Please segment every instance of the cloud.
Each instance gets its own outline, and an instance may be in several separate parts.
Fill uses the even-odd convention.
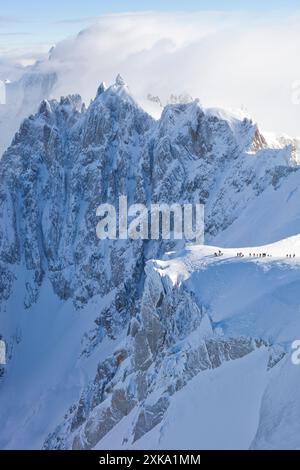
[[[26,48],[28,47],[8,47],[0,46],[0,80],[8,79],[11,81],[17,80],[33,66],[38,61],[40,61],[46,65],[47,61],[48,53],[49,49],[49,45],[34,45],[34,47]]]
[[[81,17],[77,18],[67,18],[57,21],[53,22],[56,24],[67,24],[65,25],[72,24],[76,24],[91,23],[95,23],[95,22],[97,19],[97,17]]]
[[[164,102],[173,93],[186,92],[197,98],[206,106],[218,106],[228,108],[246,107],[264,129],[300,135],[299,120],[300,106],[295,106],[292,101],[293,83],[300,78],[300,64],[298,57],[300,46],[300,16],[296,13],[292,17],[266,13],[258,15],[252,13],[230,12],[168,13],[158,12],[116,14],[100,17],[96,23],[80,32],[77,36],[60,41],[50,54],[50,59],[44,60],[40,65],[41,70],[56,70],[58,74],[57,87],[54,92],[55,96],[79,92],[87,102],[93,97],[100,81],[104,80],[111,83],[120,71],[141,104],[148,93],[159,96]]]
[[[12,23],[23,23],[23,21],[20,17],[12,16],[1,16],[0,14],[0,24],[7,23],[11,24]]]
[[[148,91],[162,92],[165,87],[168,94],[168,83],[170,75],[174,77],[173,70],[168,70],[168,63],[176,61],[176,56],[181,54],[185,47],[192,47],[195,41],[200,41],[235,21],[224,13],[207,13],[195,14],[179,13],[175,14],[150,12],[147,13],[132,13],[103,16],[97,23],[82,31],[74,38],[69,38],[57,44],[51,55],[50,66],[60,70],[62,78],[60,82],[62,91],[66,92],[68,86],[75,92],[77,88],[85,97],[91,97],[101,79],[111,82],[119,71],[124,75],[136,94],[141,95]],[[180,75],[180,63],[175,66],[176,76]],[[175,80],[175,88],[182,87],[180,83]],[[70,79],[66,88],[67,81],[62,79],[68,75]],[[186,77],[186,86],[189,86],[190,77]],[[73,73],[76,72],[76,80]],[[169,92],[175,91],[170,88]]]

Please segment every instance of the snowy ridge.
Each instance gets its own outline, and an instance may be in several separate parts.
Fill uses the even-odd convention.
[[[284,370],[290,366],[289,347],[294,338],[295,326],[300,324],[296,309],[297,298],[290,299],[289,308],[282,311],[282,302],[276,302],[275,292],[280,292],[281,299],[291,291],[291,286],[300,278],[300,236],[264,247],[250,247],[251,252],[268,252],[273,258],[238,257],[233,249],[224,250],[222,256],[214,256],[219,247],[194,246],[181,253],[166,255],[166,260],[148,262],[140,316],[131,322],[128,339],[109,360],[111,377],[103,374],[107,367],[102,362],[92,384],[81,397],[78,406],[69,410],[63,426],[48,438],[45,448],[91,448],[104,449],[111,446],[115,448],[198,448],[200,443],[202,448],[239,448],[260,447],[260,434],[269,444],[276,438],[277,426],[269,427],[267,436],[262,431],[264,424],[264,410],[260,406],[277,376],[276,387],[280,386],[280,374],[275,375],[278,368]],[[297,256],[291,259],[282,254],[286,251],[298,250]],[[99,388],[105,378],[106,385],[99,404]],[[238,413],[239,419],[232,425],[232,416]],[[275,417],[282,410],[279,405],[273,412]],[[292,399],[297,402],[297,390]],[[242,281],[237,285],[237,276]],[[180,421],[184,426],[175,426]],[[297,425],[296,415],[293,427]]]

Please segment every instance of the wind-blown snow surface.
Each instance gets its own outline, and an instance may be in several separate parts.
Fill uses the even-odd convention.
[[[300,210],[297,203],[300,180],[297,149],[289,139],[271,146],[252,120],[216,110],[205,110],[196,102],[166,106],[159,121],[155,121],[136,104],[122,78],[117,76],[116,83],[107,89],[103,84],[87,110],[77,95],[54,101],[42,101],[37,114],[26,119],[0,163],[0,257],[1,333],[7,344],[8,364],[0,370],[0,448],[165,448],[297,448],[300,406],[297,389],[300,372],[290,361],[291,342],[300,335],[299,296],[300,265]],[[206,209],[206,239],[212,246],[185,246],[176,242],[115,240],[99,241],[96,237],[96,207],[102,202],[117,203],[120,194],[128,195],[128,203],[173,202],[203,202]]]

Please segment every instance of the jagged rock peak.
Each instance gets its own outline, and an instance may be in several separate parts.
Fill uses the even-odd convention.
[[[112,105],[113,102],[115,106],[119,102],[123,102],[130,103],[134,107],[140,107],[135,99],[131,93],[130,90],[125,81],[119,73],[116,78],[114,83],[108,87],[105,86],[104,83],[101,83],[97,91],[96,98],[94,101],[96,108],[100,102],[101,107],[104,103],[107,107]]]
[[[68,95],[65,97],[62,96],[60,99],[60,105],[63,106],[68,106],[76,110],[80,111],[82,108],[83,103],[82,100],[81,96],[78,94],[71,94],[73,95]]]

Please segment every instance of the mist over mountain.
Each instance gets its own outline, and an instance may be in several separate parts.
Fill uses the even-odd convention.
[[[56,25],[47,23],[40,27],[48,38],[41,44],[34,44],[34,36],[27,46],[18,43],[18,47],[10,48],[5,47],[6,42],[14,37],[3,37],[0,52],[0,80],[17,81],[31,72],[45,74],[56,74],[57,79],[50,95],[41,96],[39,100],[79,93],[87,104],[92,100],[101,79],[111,84],[119,71],[124,75],[139,103],[148,113],[152,111],[147,95],[157,96],[163,104],[167,103],[171,94],[176,95],[188,94],[193,97],[199,97],[206,107],[221,107],[227,109],[248,109],[251,116],[260,123],[260,128],[280,134],[285,133],[292,136],[299,136],[298,122],[299,118],[299,89],[300,67],[297,58],[300,45],[299,38],[299,15],[297,11],[290,11],[285,3],[280,11],[264,8],[261,12],[249,11],[246,3],[241,10],[218,11],[138,11],[103,15],[88,19],[83,23],[74,24],[72,32],[67,33],[70,23]],[[28,29],[34,32],[39,21],[28,24]],[[36,112],[37,106],[26,114]],[[56,26],[62,30],[58,36]],[[3,134],[0,124],[0,141]],[[55,15],[55,8],[49,9]],[[21,120],[13,131],[16,132]],[[14,26],[7,24],[8,30]],[[8,3],[3,8],[10,8]]]

